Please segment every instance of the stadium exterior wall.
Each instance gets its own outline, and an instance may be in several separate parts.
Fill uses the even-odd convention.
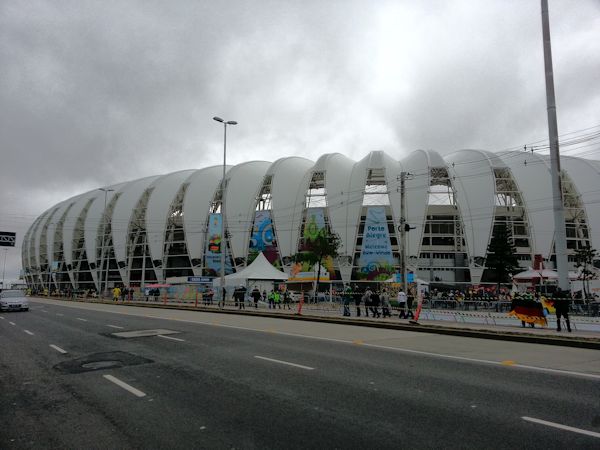
[[[223,187],[220,166],[158,175],[104,187],[75,196],[49,208],[35,220],[23,238],[22,261],[27,284],[34,289],[103,289],[114,285],[141,286],[175,276],[217,276],[217,256],[224,242],[219,234],[223,196],[228,272],[242,269],[261,250],[274,265],[301,281],[306,271],[293,263],[293,255],[307,246],[310,231],[325,229],[339,234],[342,244],[339,257],[326,263],[330,279],[346,282],[382,281],[398,271],[400,210],[399,175],[406,172],[406,222],[414,228],[408,233],[407,248],[409,267],[420,279],[454,285],[477,284],[490,278],[485,269],[486,251],[495,227],[504,222],[511,228],[521,266],[525,269],[541,258],[547,267],[553,268],[553,242],[552,199],[548,157],[528,152],[502,152],[496,154],[479,150],[461,150],[443,157],[434,151],[417,150],[400,160],[378,150],[357,162],[337,153],[323,155],[315,162],[299,157],[282,158],[274,162],[252,161],[228,168]],[[562,161],[567,234],[571,269],[576,248],[600,246],[600,163],[567,156]]]

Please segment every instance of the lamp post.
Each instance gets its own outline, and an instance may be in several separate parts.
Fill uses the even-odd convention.
[[[4,250],[4,259],[2,275],[2,289],[5,289],[5,275],[6,259],[8,251],[8,249],[6,248],[2,250]]]
[[[99,281],[100,294],[101,296],[103,291],[102,288],[102,268],[104,261],[104,252],[106,229],[106,212],[107,196],[108,192],[113,192],[115,189],[102,188],[97,189],[104,192],[104,198],[103,221],[103,229],[101,251],[100,278]],[[106,280],[104,288],[106,288],[108,276],[108,267],[107,265],[106,274]]]
[[[221,192],[221,244],[220,248],[221,254],[221,272],[220,276],[221,292],[221,308],[225,307],[225,288],[224,284],[225,268],[225,257],[227,242],[226,244],[225,227],[225,186],[226,164],[226,159],[227,125],[237,125],[237,121],[226,121],[219,117],[216,116],[212,119],[224,125],[223,165],[222,169]]]

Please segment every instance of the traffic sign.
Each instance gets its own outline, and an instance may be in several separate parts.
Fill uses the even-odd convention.
[[[13,247],[15,246],[16,238],[16,233],[12,232],[6,232],[0,231],[0,246]]]

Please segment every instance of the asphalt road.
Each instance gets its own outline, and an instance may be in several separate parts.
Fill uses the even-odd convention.
[[[255,317],[39,300],[32,300],[30,312],[0,314],[0,448],[147,448],[534,448],[600,448],[600,352],[590,350],[496,341]],[[159,329],[162,336],[118,337],[112,333]]]

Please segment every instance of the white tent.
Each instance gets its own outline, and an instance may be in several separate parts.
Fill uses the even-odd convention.
[[[527,270],[519,273],[513,276],[513,280],[519,282],[525,282],[536,279],[557,280],[558,278],[558,274],[556,271],[548,269],[532,269],[530,268]],[[578,279],[578,273],[576,272],[569,271],[568,276],[570,280]]]
[[[290,277],[285,273],[274,268],[271,264],[261,252],[251,264],[239,272],[224,276],[225,286],[240,285],[246,284],[247,280],[286,280]],[[221,285],[220,278],[215,278],[213,281],[213,286],[218,287]]]

